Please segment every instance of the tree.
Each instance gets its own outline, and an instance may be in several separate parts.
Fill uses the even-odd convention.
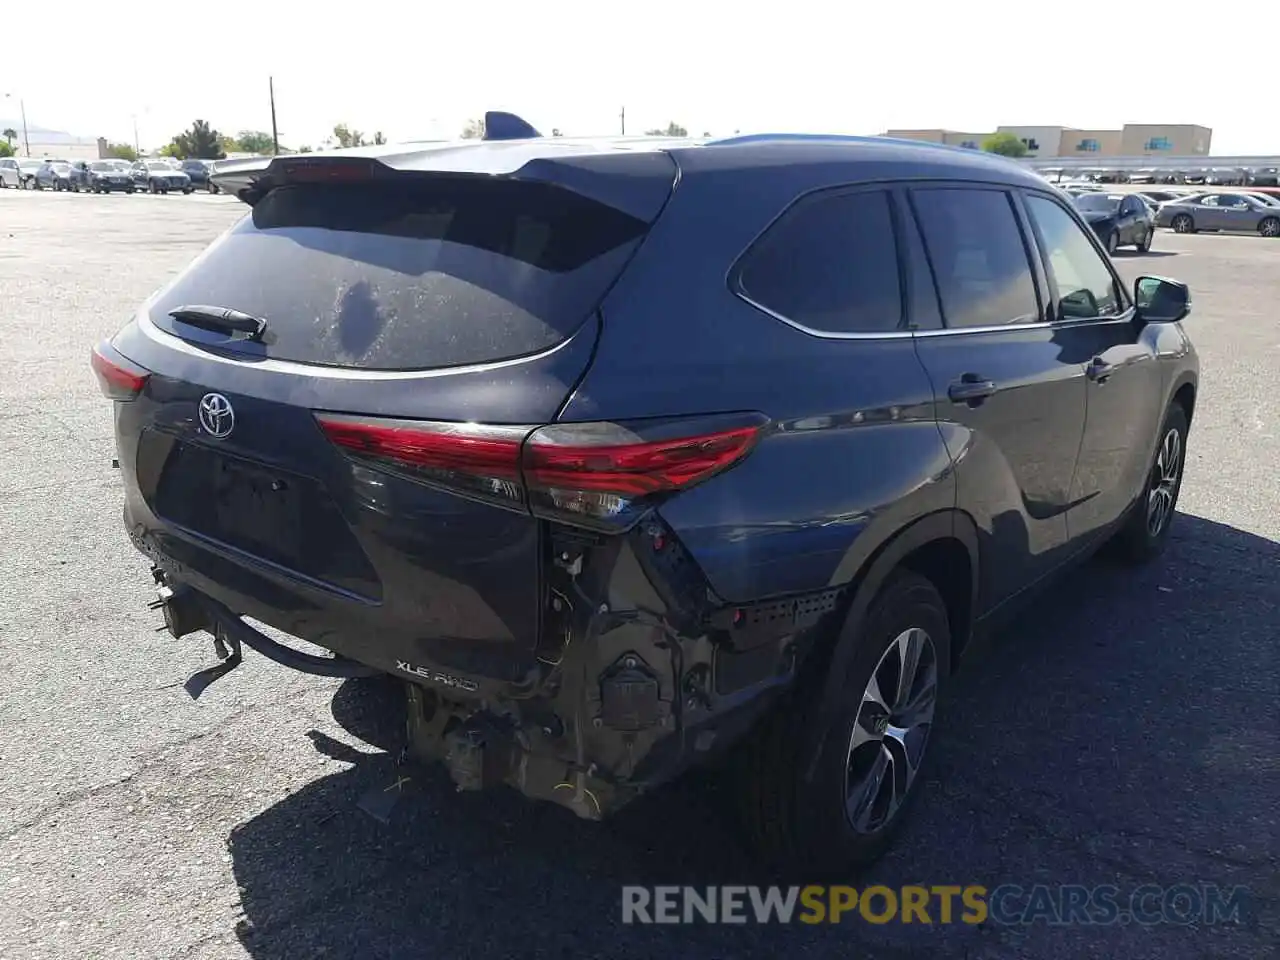
[[[333,127],[333,137],[340,148],[358,147],[366,145],[362,132],[350,128],[344,123],[339,123]]]
[[[222,148],[222,135],[216,130],[211,128],[206,121],[197,119],[189,130],[173,138],[169,147],[173,149],[169,155],[181,158],[219,159],[225,157],[225,152]]]
[[[7,140],[5,141],[0,141],[0,158],[13,156],[14,152],[13,148]]]
[[[248,153],[263,154],[272,152],[274,144],[271,134],[263,131],[241,130],[233,141],[233,149]]]
[[[674,122],[669,122],[668,126],[664,129],[655,128],[645,131],[645,135],[653,136],[687,137],[687,129]]]
[[[383,145],[387,143],[387,140],[384,134],[380,131],[376,131],[373,137],[373,145]]]
[[[464,139],[483,139],[485,135],[485,124],[483,119],[471,119],[466,122],[460,136]]]
[[[1010,157],[1018,158],[1026,156],[1028,150],[1026,144],[1011,132],[1000,132],[983,139],[981,146],[984,151]]]
[[[121,143],[109,143],[106,149],[107,157],[112,158],[133,161],[137,159],[137,153],[133,146]]]
[[[3,130],[2,134],[6,142],[11,147],[13,142],[18,136],[16,129],[10,127]]]

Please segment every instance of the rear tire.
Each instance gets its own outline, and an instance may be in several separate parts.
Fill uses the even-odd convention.
[[[1179,214],[1173,218],[1171,225],[1175,232],[1183,234],[1187,234],[1196,232],[1194,222],[1190,216],[1186,214]]]
[[[1139,564],[1152,561],[1164,551],[1174,519],[1185,463],[1189,425],[1184,409],[1176,402],[1169,409],[1163,422],[1144,488],[1109,546],[1113,554],[1125,562]]]
[[[843,683],[828,691],[826,670],[813,670],[750,738],[737,758],[741,787],[737,792],[746,829],[762,857],[775,865],[803,870],[806,876],[847,876],[847,869],[872,863],[886,851],[918,791],[939,690],[949,671],[951,634],[946,607],[931,581],[905,569],[892,574],[875,597],[860,628],[845,624],[838,641],[836,657],[851,646]],[[902,650],[916,650],[912,683],[900,685]],[[817,750],[812,777],[806,770]],[[881,690],[878,703],[873,690]]]
[[[1275,217],[1267,217],[1258,225],[1258,231],[1261,236],[1269,238],[1274,238],[1280,236],[1280,220]]]
[[[1142,253],[1147,253],[1151,251],[1154,235],[1154,228],[1145,231],[1141,239],[1137,245],[1137,249]]]
[[[1106,247],[1108,255],[1114,257],[1118,251],[1119,245],[1119,235],[1117,231],[1113,230],[1107,235],[1106,242]]]

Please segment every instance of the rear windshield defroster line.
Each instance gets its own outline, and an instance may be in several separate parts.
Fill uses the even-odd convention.
[[[272,190],[245,218],[157,297],[150,310],[151,320],[167,332],[229,351],[296,362],[380,370],[415,370],[493,362],[545,351],[569,337],[594,310],[648,228],[646,222],[551,184],[483,178],[438,176],[389,184],[293,185]],[[261,343],[225,338],[166,317],[170,309],[192,303],[215,305],[265,319],[269,331]]]

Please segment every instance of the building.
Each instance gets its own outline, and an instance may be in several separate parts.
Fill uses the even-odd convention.
[[[1194,125],[1127,124],[1120,130],[1089,129],[1058,126],[999,126],[995,132],[1012,134],[1026,145],[1028,158],[1134,156],[1184,156],[1207,155],[1210,150],[1212,132],[1210,128]],[[982,141],[993,133],[969,133],[937,129],[904,129],[887,131],[884,136],[974,148],[980,148]]]

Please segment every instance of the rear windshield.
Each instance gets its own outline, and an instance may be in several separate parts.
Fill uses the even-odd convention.
[[[615,209],[551,185],[503,180],[433,177],[412,185],[297,185],[278,188],[256,203],[251,213],[203,255],[155,300],[150,314],[158,326],[187,338],[261,356],[307,363],[382,370],[435,368],[497,361],[545,350],[563,341],[583,323],[620,272],[648,225]],[[170,320],[166,312],[184,304],[229,307],[266,320],[264,343],[226,342],[220,336]]]

